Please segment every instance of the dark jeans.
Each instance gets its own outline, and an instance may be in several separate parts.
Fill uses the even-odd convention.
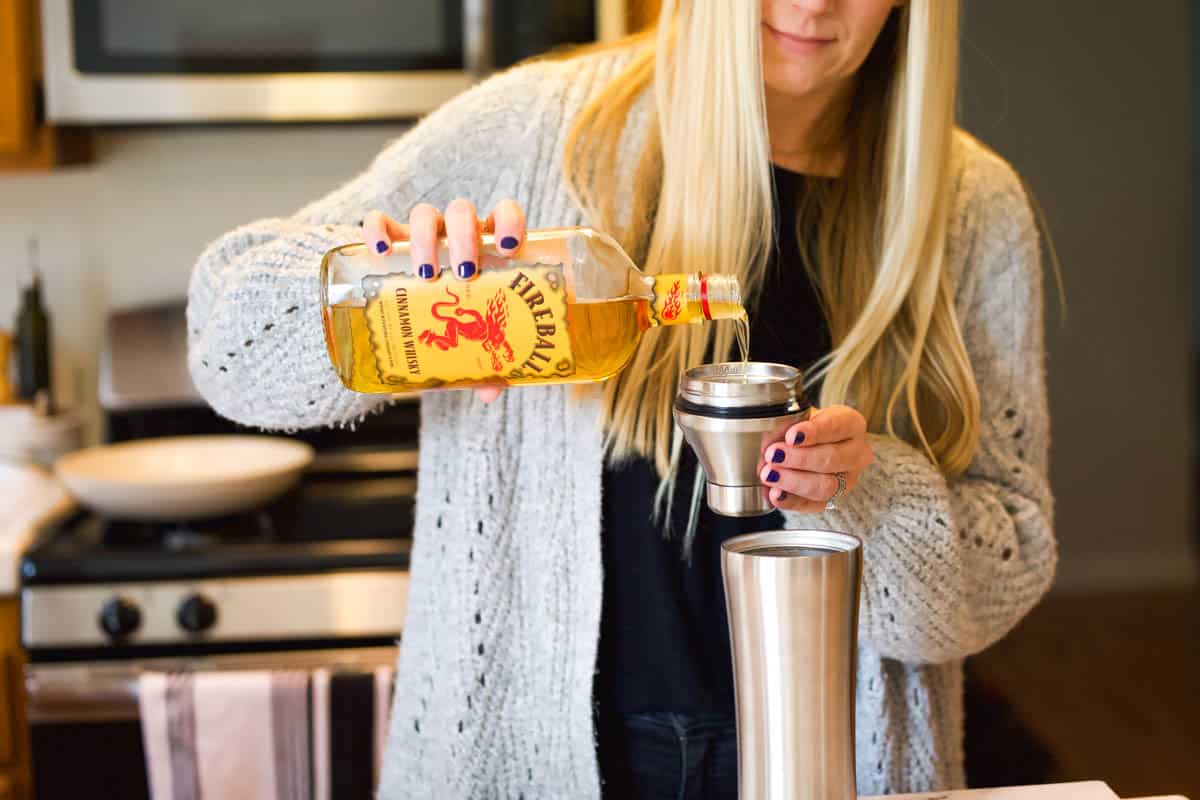
[[[611,718],[601,727],[599,753],[604,797],[616,800],[737,800],[737,749],[734,717],[722,714],[685,714],[670,712],[647,712]]]

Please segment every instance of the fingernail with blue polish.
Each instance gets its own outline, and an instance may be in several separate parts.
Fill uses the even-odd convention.
[[[769,483],[773,483],[778,481],[780,477],[778,471],[772,470],[767,473],[766,480]]]
[[[518,238],[511,236],[506,236],[501,239],[500,243],[501,249],[511,250],[516,249],[519,243]]]
[[[793,444],[798,445],[802,444],[805,440],[805,434],[802,432],[797,432],[794,437]]]
[[[785,457],[785,452],[781,449],[776,449],[773,454],[771,458],[772,463],[780,463],[784,461]]]
[[[471,278],[476,273],[476,266],[474,262],[470,261],[462,261],[457,268],[457,274],[459,278],[466,279]]]
[[[779,491],[776,502],[783,502],[787,497],[786,491],[780,490]]]
[[[389,244],[383,241],[378,241],[376,244],[376,249],[379,254],[382,254],[387,252],[389,248]]]
[[[418,273],[420,277],[427,280],[433,278],[434,274],[434,269],[432,264],[426,263],[420,265],[418,268]]]

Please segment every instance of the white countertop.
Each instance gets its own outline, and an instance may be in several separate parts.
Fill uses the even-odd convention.
[[[69,512],[74,506],[74,500],[50,473],[38,467],[17,464],[0,459],[0,596],[16,595],[19,584],[18,573],[20,558],[40,526],[49,519]]]
[[[1035,786],[897,795],[889,795],[886,800],[1119,800],[1118,796],[1104,783],[1099,781],[1092,781]],[[1178,795],[1151,798],[1142,798],[1139,800],[1188,800]],[[860,800],[885,800],[884,798],[863,798]]]
[[[1119,800],[1116,794],[1102,781],[1070,783],[1020,787],[895,795],[888,795],[887,800],[1029,800]],[[862,798],[862,800],[883,800],[880,798]]]

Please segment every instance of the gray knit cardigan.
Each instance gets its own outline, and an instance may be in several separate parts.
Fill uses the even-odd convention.
[[[561,387],[524,387],[485,407],[470,391],[432,392],[421,400],[420,466],[411,589],[379,794],[380,798],[598,798],[599,788],[591,694],[601,610],[601,445],[593,402],[574,399]],[[1042,278],[1036,229],[1022,185],[1007,163],[962,133],[955,145],[956,184],[947,249],[960,323],[983,402],[979,451],[963,478],[947,481],[919,450],[895,438],[872,435],[876,461],[837,512],[813,517],[789,515],[789,526],[846,530],[865,538],[856,724],[859,790],[871,794],[961,787],[963,780],[962,659],[1003,637],[1048,589],[1057,559],[1047,476],[1048,420],[1044,375]],[[564,139],[575,114],[619,69],[627,54],[618,52],[521,66],[494,77],[437,110],[384,150],[363,174],[288,218],[265,219],[234,230],[207,247],[193,271],[189,297],[189,366],[196,385],[218,413],[248,425],[284,430],[353,423],[385,400],[344,390],[326,356],[319,303],[318,267],[326,249],[362,238],[358,223],[370,208],[401,218],[422,200],[440,207],[462,195],[485,211],[501,198],[514,197],[527,212],[530,228],[583,224],[583,215],[565,188],[561,167]],[[625,152],[632,162],[647,123],[647,101],[631,117]]]

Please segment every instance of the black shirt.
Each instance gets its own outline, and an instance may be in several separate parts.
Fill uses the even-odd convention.
[[[720,565],[720,543],[737,534],[781,527],[779,512],[755,518],[730,518],[716,515],[702,502],[691,558],[685,560],[682,545],[691,503],[696,457],[685,443],[673,500],[670,539],[653,519],[654,497],[659,480],[652,461],[641,458],[606,467],[603,475],[602,540],[604,586],[596,697],[600,712],[624,714],[652,711],[699,712],[733,712],[731,655]],[[829,334],[816,294],[802,262],[796,232],[796,197],[812,179],[774,166],[777,242],[759,296],[750,302],[751,360],[790,364],[805,369],[829,350]]]

